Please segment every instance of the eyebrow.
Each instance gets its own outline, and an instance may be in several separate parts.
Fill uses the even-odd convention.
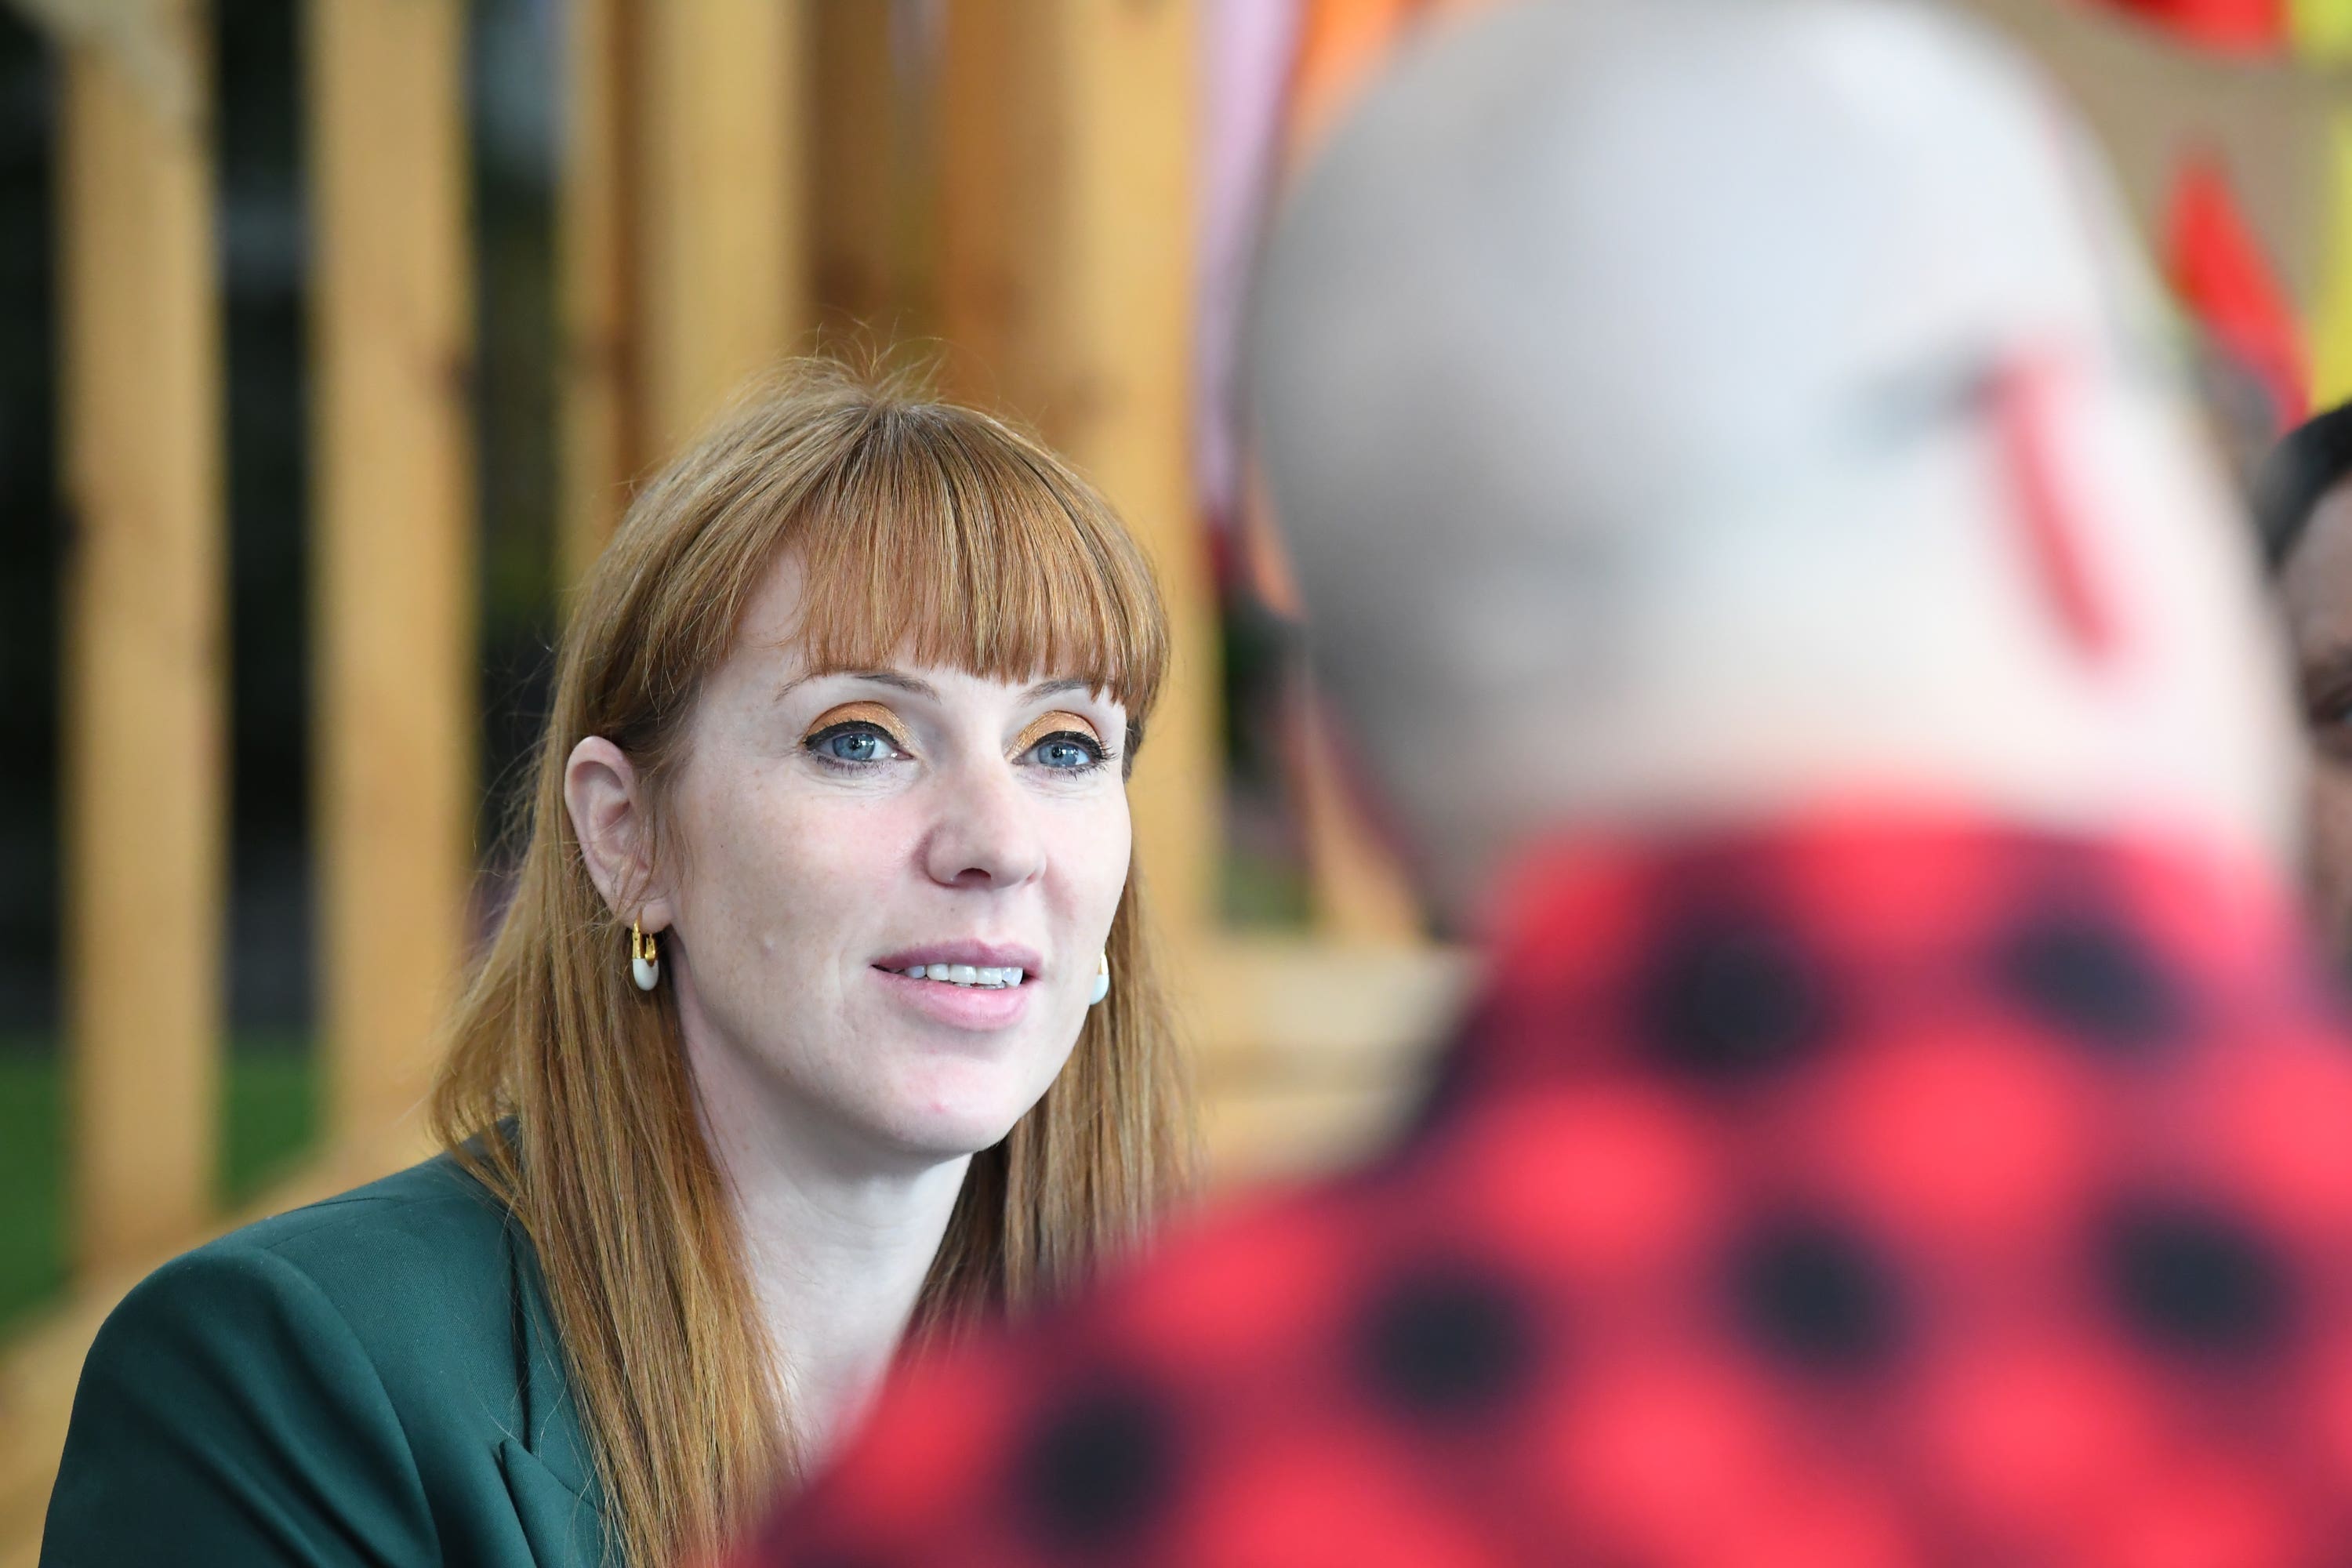
[[[1069,691],[1079,691],[1092,694],[1096,683],[1083,679],[1073,678],[1042,682],[1032,687],[1023,694],[1023,701],[1028,701]]]
[[[787,682],[777,689],[774,700],[781,701],[797,689],[814,680],[836,677],[881,685],[934,700],[940,696],[937,689],[926,681],[891,670],[834,670],[813,671]]]

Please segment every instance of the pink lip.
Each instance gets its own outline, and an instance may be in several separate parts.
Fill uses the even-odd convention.
[[[877,966],[870,971],[877,981],[909,1007],[951,1027],[978,1031],[999,1030],[1011,1026],[1024,1016],[1036,985],[1032,980],[1012,986],[991,988],[910,978],[902,973]],[[911,967],[918,960],[909,957],[905,966]],[[924,962],[958,962],[951,958]]]
[[[975,967],[1020,968],[1027,980],[1034,980],[1042,973],[1042,960],[1034,951],[1019,945],[991,944],[973,942],[954,942],[931,944],[900,951],[874,960],[875,968],[902,973],[912,966],[936,963],[968,964]]]
[[[949,1026],[975,1032],[1009,1028],[1024,1016],[1043,963],[1035,951],[1015,944],[995,944],[975,942],[947,942],[901,950],[876,960],[871,967],[878,981],[912,1009]],[[903,972],[917,965],[963,964],[978,968],[1019,968],[1024,976],[1021,984],[1003,987],[963,986],[948,983],[909,978]]]

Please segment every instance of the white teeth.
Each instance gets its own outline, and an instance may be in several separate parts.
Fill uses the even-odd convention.
[[[995,967],[963,964],[933,963],[911,966],[901,972],[908,977],[961,985],[1003,988],[1019,985],[1025,977],[1025,971],[1018,966]]]

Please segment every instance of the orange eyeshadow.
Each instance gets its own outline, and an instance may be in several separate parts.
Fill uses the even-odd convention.
[[[1047,737],[1064,731],[1076,731],[1093,738],[1099,746],[1102,739],[1095,725],[1082,715],[1066,710],[1054,710],[1039,716],[1021,731],[1012,749],[1014,754],[1024,753]]]
[[[904,749],[908,745],[906,729],[892,710],[879,702],[862,700],[839,705],[819,715],[808,727],[803,737],[803,741],[835,725],[849,722],[866,722],[883,731]]]

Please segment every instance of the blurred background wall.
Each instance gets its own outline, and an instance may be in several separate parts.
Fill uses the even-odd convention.
[[[929,360],[950,392],[1030,421],[1097,476],[1155,552],[1179,609],[1181,679],[1136,788],[1144,863],[1161,893],[1192,1015],[1220,1180],[1308,1168],[1357,1146],[1409,1091],[1420,1041],[1460,980],[1349,790],[1299,655],[1298,606],[1234,438],[1226,375],[1246,264],[1263,213],[1369,71],[1463,0],[16,0],[0,17],[0,1565],[29,1561],[73,1377],[92,1327],[129,1279],[243,1213],[299,1200],[412,1156],[432,1016],[500,904],[503,815],[540,725],[566,590],[641,476],[762,363],[819,346]],[[2088,110],[2183,298],[2184,342],[2206,371],[2223,438],[2249,453],[2319,395],[2349,393],[2345,150],[2352,93],[2324,38],[2327,0],[2123,5],[2087,0],[1975,0]]]

